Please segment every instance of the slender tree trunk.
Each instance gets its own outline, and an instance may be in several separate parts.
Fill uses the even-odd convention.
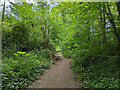
[[[99,38],[101,38],[101,36],[102,36],[101,43],[99,44],[103,44],[103,39],[102,41],[103,37],[103,34],[101,33],[103,33],[102,29],[103,31],[103,23],[102,25],[103,21],[103,17],[102,12],[102,6],[100,2],[100,33]]]
[[[64,8],[60,11],[63,12],[61,14],[63,23],[67,22],[66,21],[66,17],[65,19],[66,13],[65,12],[65,8],[63,7]]]
[[[0,59],[2,59],[1,56],[2,58],[2,29],[4,16],[5,8],[5,0],[4,3],[2,15],[1,24],[0,37]],[[1,61],[3,60],[0,60]]]
[[[102,23],[103,27],[103,44],[106,44],[106,24],[105,11],[105,3],[103,1],[103,25]]]
[[[114,32],[117,38],[118,43],[120,46],[120,36],[118,32],[117,31],[117,30],[114,19],[113,18],[111,11],[109,7],[109,4],[107,2],[107,8],[109,12],[109,19],[114,29]]]
[[[42,19],[42,23],[41,28],[43,35],[43,39],[45,42],[46,37],[46,33],[44,23],[45,25],[44,21],[44,17],[45,13],[44,8],[44,2],[41,2],[41,7],[40,8],[42,16],[41,19]]]
[[[118,2],[116,2],[116,4],[119,16],[120,16],[120,1]]]
[[[44,6],[45,6],[45,2],[41,2],[41,12],[43,15],[42,15],[42,25],[41,25],[41,29],[43,34],[43,44],[44,44],[44,48],[48,48],[52,52],[53,49],[52,46],[50,45],[50,38],[49,38],[49,33],[50,33],[50,31],[48,27],[48,34],[46,30],[46,27],[45,27],[45,7]],[[53,53],[52,54],[53,54]]]
[[[5,0],[4,3],[2,15],[1,24],[1,28],[0,35],[2,35],[2,26],[4,17],[5,7]]]
[[[119,63],[118,61],[118,66],[120,69],[120,64],[119,66],[120,60],[120,28],[118,28],[119,39],[118,42],[118,57]],[[118,12],[118,20],[120,23],[120,1],[118,2],[116,2],[116,4]],[[118,78],[120,78],[120,72],[118,75]],[[119,82],[119,88],[120,86],[120,80]]]
[[[43,35],[43,40],[46,41],[46,32],[44,24],[42,24],[42,27],[41,27]]]
[[[120,60],[120,28],[117,28],[115,24],[115,22],[110,9],[109,6],[108,2],[107,4],[107,8],[109,13],[108,12],[108,16],[113,28],[114,28],[114,32],[116,37],[117,37],[118,45],[118,61],[117,64],[118,62],[118,66],[120,69],[120,64],[119,66]],[[120,17],[120,2],[116,2],[116,4],[118,12],[118,17]],[[120,20],[119,19],[119,21],[120,21]],[[120,73],[119,74],[120,76]]]
[[[4,17],[5,7],[5,0],[4,1],[4,3],[2,15],[1,24],[0,37],[0,63],[2,63],[2,26]],[[2,81],[2,77],[0,75],[0,90],[2,85],[2,83],[1,85]],[[0,65],[0,70],[1,72],[2,68]]]
[[[42,23],[41,28],[43,35],[43,40],[44,48],[47,48],[48,46],[46,42],[47,38],[46,40],[46,34],[45,21],[44,23],[45,19],[44,21],[45,17],[45,6],[44,8],[45,3],[44,5],[45,2],[41,2],[41,7],[40,8],[42,16],[41,19],[42,19]]]
[[[118,12],[118,20],[120,23],[120,1],[118,2],[116,2],[116,4]],[[118,28],[119,40],[119,48],[120,46],[120,28]]]

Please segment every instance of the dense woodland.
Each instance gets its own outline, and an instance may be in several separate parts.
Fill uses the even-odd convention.
[[[50,55],[56,53],[56,51],[60,51],[64,57],[73,59],[75,61],[71,63],[71,67],[74,72],[76,79],[81,79],[79,80],[83,82],[80,87],[87,88],[118,88],[120,84],[119,85],[120,68],[119,70],[120,64],[120,6],[120,2],[61,2],[38,2],[34,3],[20,2],[8,2],[11,4],[7,7],[4,2],[1,7],[3,8],[1,12],[2,22],[1,21],[2,31],[2,86],[3,90],[5,89],[12,88],[16,89],[19,88],[24,88],[28,86],[30,82],[33,82],[36,78],[38,74],[41,74],[52,64],[50,60]]]

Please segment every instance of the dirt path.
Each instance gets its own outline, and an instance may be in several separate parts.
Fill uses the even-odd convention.
[[[70,61],[72,61],[72,60],[64,58],[60,53],[57,53],[57,55],[61,57],[61,60],[57,61],[56,64],[51,66],[50,69],[47,70],[44,74],[44,75],[39,77],[39,80],[37,80],[33,83],[27,88],[79,88],[79,82],[74,80],[74,74],[70,67]]]

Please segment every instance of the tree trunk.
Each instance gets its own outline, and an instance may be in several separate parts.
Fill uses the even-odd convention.
[[[114,32],[117,38],[118,44],[119,46],[120,44],[120,36],[118,32],[117,31],[117,30],[114,19],[113,18],[111,11],[109,7],[109,4],[107,2],[107,8],[109,12],[108,16],[109,14],[109,19],[114,29]]]
[[[4,3],[2,15],[1,23],[1,27],[0,36],[2,35],[2,26],[4,17],[5,7],[5,0]]]
[[[116,4],[118,12],[118,20],[120,23],[120,1],[118,2],[116,2]],[[119,40],[119,48],[120,46],[120,28],[118,28]]]
[[[116,2],[116,4],[119,16],[120,16],[120,1],[118,2]]]
[[[41,2],[41,6],[40,9],[42,14],[43,14],[41,18],[42,19],[42,23],[41,28],[43,35],[43,40],[44,48],[47,48],[48,47],[46,42],[47,38],[46,39],[46,34],[45,21],[44,23],[45,19],[44,21],[45,17],[45,9],[44,4],[45,6],[44,2]]]
[[[118,42],[118,57],[119,63],[118,61],[118,67],[120,68],[119,62],[120,63],[120,28],[118,28],[119,39]],[[116,2],[116,4],[118,12],[118,22],[120,22],[120,1],[118,2]],[[120,79],[120,72],[118,76],[119,76]],[[120,82],[119,81],[119,83],[120,83]],[[120,85],[119,84],[119,86],[120,86]]]
[[[2,26],[4,17],[5,7],[5,0],[4,1],[4,3],[2,15],[1,24],[0,37],[0,63],[2,63]],[[2,81],[0,79],[0,86],[3,86],[1,85]],[[0,70],[2,70],[2,67],[0,65]],[[0,78],[1,79],[2,79],[1,75]]]
[[[42,27],[41,27],[43,35],[43,40],[46,41],[46,32],[44,24],[42,24]]]
[[[103,25],[102,23],[103,27],[103,44],[106,44],[106,24],[105,11],[105,3],[103,1]]]

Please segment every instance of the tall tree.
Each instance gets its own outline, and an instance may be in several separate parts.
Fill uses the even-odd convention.
[[[111,23],[113,28],[114,28],[114,32],[117,38],[118,44],[118,49],[120,46],[120,34],[116,26],[115,19],[114,20],[113,15],[110,9],[110,7],[109,3],[107,3],[108,15],[110,22]],[[117,3],[117,7],[119,8],[119,5],[118,7],[119,3]],[[119,9],[118,12],[119,14]]]
[[[4,17],[5,7],[5,0],[4,0],[4,4],[3,9],[1,22],[1,28],[0,35],[2,35],[2,26]]]
[[[118,13],[118,20],[120,23],[120,1],[118,2],[116,2],[117,9]],[[118,35],[119,33],[118,37],[119,47],[120,49],[120,27],[118,27]]]
[[[106,19],[105,15],[106,7],[104,1],[103,3],[103,42],[105,45],[106,41]]]

